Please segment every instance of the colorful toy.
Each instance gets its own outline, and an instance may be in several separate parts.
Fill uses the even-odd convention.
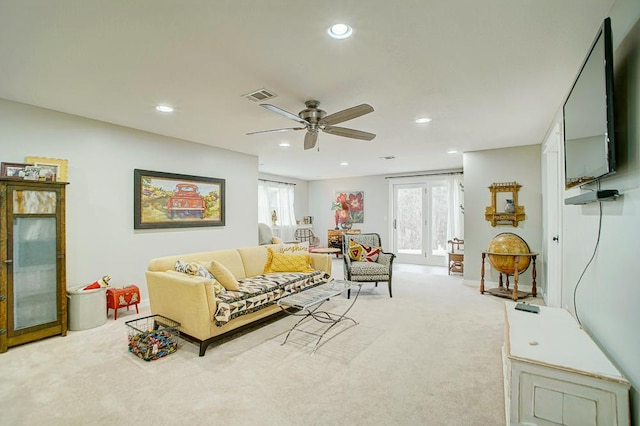
[[[91,284],[84,287],[83,290],[87,290],[96,289],[109,286],[109,281],[111,280],[111,276],[110,275],[106,275]]]

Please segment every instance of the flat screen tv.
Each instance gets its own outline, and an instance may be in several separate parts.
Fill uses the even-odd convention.
[[[614,119],[613,57],[612,35],[610,18],[606,18],[603,23],[577,76],[563,107],[564,139],[565,188],[568,189],[595,181],[615,172],[616,165],[615,156]]]

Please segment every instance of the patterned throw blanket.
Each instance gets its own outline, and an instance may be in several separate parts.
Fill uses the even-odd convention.
[[[216,295],[217,308],[214,319],[216,326],[222,326],[234,318],[257,311],[265,307],[276,303],[278,299],[311,287],[327,282],[331,276],[322,271],[316,271],[309,273],[288,272],[284,273],[262,274],[239,281],[239,291],[226,291],[225,293]]]

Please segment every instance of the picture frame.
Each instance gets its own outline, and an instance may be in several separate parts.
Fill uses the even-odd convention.
[[[25,157],[25,162],[35,166],[40,166],[40,180],[67,182],[68,176],[68,160],[64,159],[30,156]],[[48,177],[52,174],[56,174],[54,178]]]
[[[179,228],[225,226],[225,179],[145,170],[134,169],[134,229]]]
[[[345,212],[342,216],[343,221],[347,220],[351,223],[364,223],[364,191],[336,191],[335,196],[335,204],[339,204]]]
[[[2,162],[0,165],[0,176],[6,178],[21,180],[23,180],[25,175],[25,168],[33,164],[22,163],[18,163]]]

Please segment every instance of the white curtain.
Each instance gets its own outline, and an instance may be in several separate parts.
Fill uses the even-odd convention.
[[[258,221],[272,226],[275,235],[280,237],[284,241],[293,241],[296,228],[296,223],[294,207],[294,199],[295,193],[293,184],[264,181],[260,180],[258,186]],[[274,210],[278,219],[273,227],[272,216]]]
[[[464,239],[464,192],[463,175],[454,175],[450,181],[450,205],[449,209],[450,213],[448,239],[456,238],[460,239]]]

